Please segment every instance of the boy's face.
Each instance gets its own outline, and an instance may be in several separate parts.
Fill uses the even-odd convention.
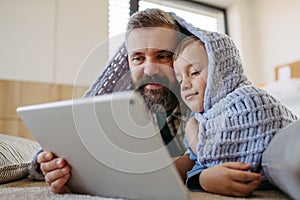
[[[174,108],[178,102],[176,95],[176,90],[179,96],[179,87],[174,75],[173,64],[173,54],[176,44],[177,35],[176,31],[170,29],[157,27],[155,28],[141,28],[132,30],[126,41],[126,49],[127,47],[129,65],[133,81],[136,85],[138,90],[144,98],[148,107],[155,105],[161,105],[168,111]]]
[[[204,105],[204,97],[207,79],[208,73],[208,57],[204,46],[199,41],[195,41],[188,45],[173,63],[174,68],[175,72],[176,78],[180,84],[181,90],[181,96],[186,105],[194,112],[202,112]]]

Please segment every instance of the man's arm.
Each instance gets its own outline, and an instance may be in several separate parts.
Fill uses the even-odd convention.
[[[31,163],[29,167],[29,176],[27,176],[31,179],[36,180],[44,180],[45,177],[40,168],[40,164],[37,162],[37,158],[40,153],[44,151],[43,150],[41,147],[35,154],[33,159],[32,159]]]

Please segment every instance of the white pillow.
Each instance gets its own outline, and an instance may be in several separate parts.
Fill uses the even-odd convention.
[[[0,183],[19,179],[24,177],[28,175],[29,171],[29,167],[34,156],[40,147],[40,146],[37,142],[27,139],[19,137],[6,135],[4,134],[0,134]]]
[[[264,170],[265,174],[269,181],[275,185],[279,188],[285,193],[289,195],[293,199],[299,199],[300,195],[300,155],[300,146],[299,148],[300,140],[300,119],[288,125],[283,128],[277,133],[274,136],[263,154],[262,159],[262,166]]]

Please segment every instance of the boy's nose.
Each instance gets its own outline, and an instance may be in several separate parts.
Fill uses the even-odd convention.
[[[181,85],[181,90],[184,91],[190,88],[191,88],[191,84],[188,80],[184,79],[183,78]]]

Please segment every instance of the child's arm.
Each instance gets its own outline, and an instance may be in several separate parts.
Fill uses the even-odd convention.
[[[252,165],[238,162],[228,162],[223,164],[218,165],[206,169],[201,172],[199,178],[199,182],[203,190],[213,193],[222,195],[235,196],[247,196],[251,194],[260,184],[262,177],[259,173],[248,172]]]
[[[193,115],[188,121],[186,125],[185,132],[185,136],[190,147],[194,154],[196,154],[196,146],[198,142],[198,122]]]
[[[183,182],[185,182],[187,177],[186,178],[187,172],[191,170],[194,164],[194,161],[190,160],[189,155],[182,155],[182,156],[174,158],[174,162],[173,162],[175,165],[179,174],[181,177]]]
[[[200,174],[198,179],[200,185],[199,189],[216,194],[224,195],[229,196],[235,196],[244,197],[250,195],[260,184],[262,177],[259,173],[247,172],[251,169],[251,165],[238,162],[228,162],[221,164],[203,170]],[[198,124],[197,120],[192,116],[187,123],[185,130],[185,136],[190,148],[195,154],[196,150],[196,146],[198,142]]]

